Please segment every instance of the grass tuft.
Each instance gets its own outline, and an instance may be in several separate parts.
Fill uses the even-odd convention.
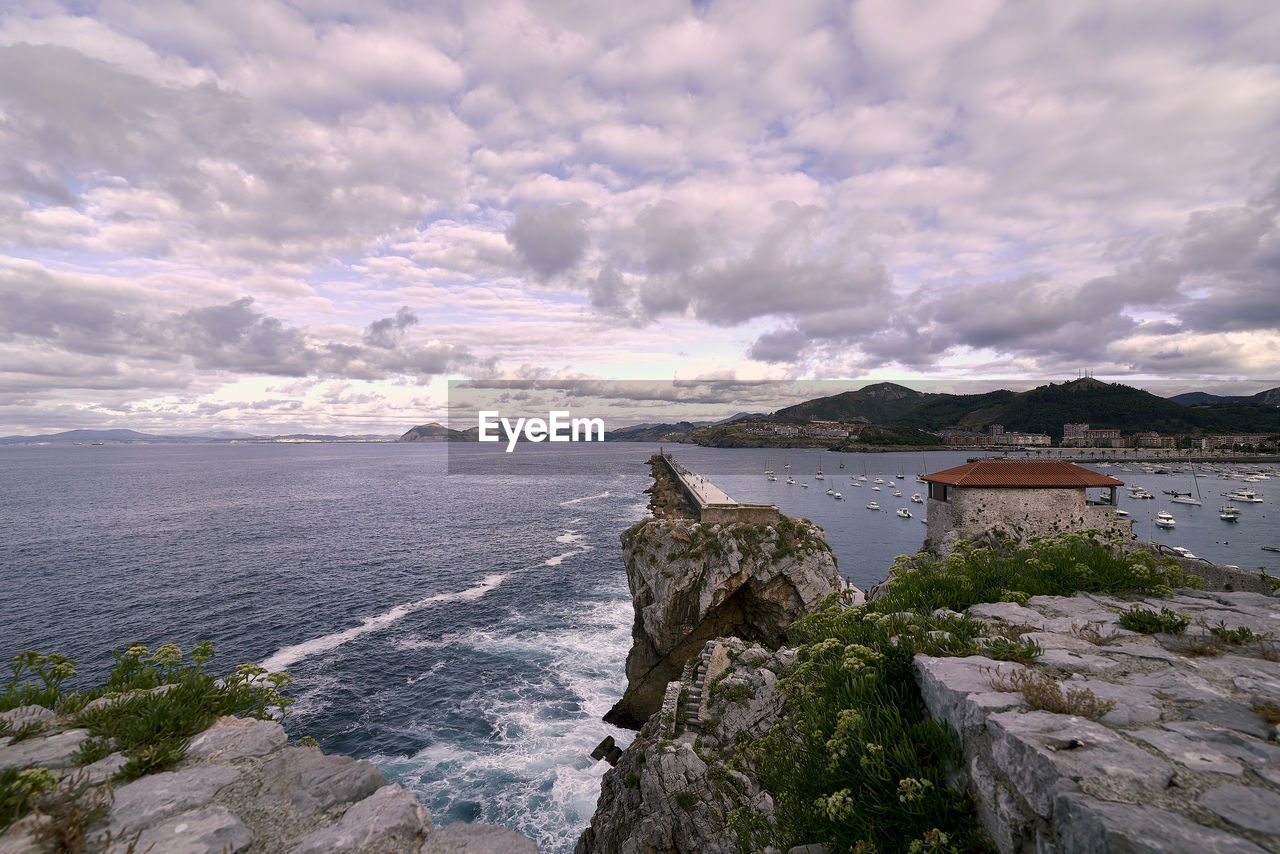
[[[1089,689],[1063,689],[1062,683],[1043,671],[1028,668],[1005,675],[993,674],[989,679],[990,686],[997,691],[1021,694],[1024,700],[1033,708],[1060,714],[1081,716],[1093,720],[1099,720],[1115,707],[1114,701],[1100,699]]]

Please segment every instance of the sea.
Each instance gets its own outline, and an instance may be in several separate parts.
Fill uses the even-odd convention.
[[[287,730],[292,738],[311,736],[325,749],[370,760],[429,806],[436,824],[477,821],[507,826],[532,838],[545,853],[569,852],[593,813],[606,765],[587,755],[608,734],[625,747],[632,735],[600,720],[622,693],[633,614],[618,537],[646,513],[650,444],[521,445],[510,455],[497,446],[402,443],[211,443],[7,446],[0,455],[0,659],[31,649],[70,656],[78,662],[77,685],[98,684],[110,669],[112,649],[172,642],[189,651],[198,640],[212,640],[219,668],[252,662],[293,675]],[[666,450],[741,501],[774,503],[825,528],[843,576],[864,589],[882,579],[895,556],[920,549],[925,506],[910,502],[919,474],[964,463],[965,452],[839,454],[818,450],[717,449],[668,445]],[[1259,547],[1280,544],[1276,517],[1280,475],[1251,485],[1264,503],[1241,506],[1240,523],[1219,520],[1220,494],[1241,483],[1178,472],[1105,472],[1148,488],[1158,498],[1140,502],[1121,497],[1141,537],[1186,547],[1205,558],[1280,575],[1280,554]],[[1202,506],[1168,504],[1163,490],[1202,491]],[[1169,532],[1148,524],[1165,507],[1179,520]]]

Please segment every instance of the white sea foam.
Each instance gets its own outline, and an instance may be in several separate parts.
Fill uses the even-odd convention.
[[[423,734],[427,746],[411,757],[374,756],[374,761],[394,779],[411,789],[442,816],[466,801],[479,807],[476,820],[510,826],[533,839],[544,852],[569,852],[593,813],[608,763],[591,761],[588,754],[605,734],[613,734],[620,746],[628,744],[634,733],[611,727],[600,720],[625,684],[622,662],[630,642],[631,602],[609,589],[610,599],[580,601],[561,621],[548,625],[546,612],[504,621],[503,626],[471,631],[456,637],[456,658],[466,660],[470,652],[536,662],[564,688],[562,700],[549,697],[543,677],[505,681],[462,701],[460,708],[488,724],[489,737],[466,743],[441,743],[431,731]],[[565,707],[565,700],[576,705],[575,711]]]
[[[485,577],[479,585],[461,591],[439,594],[396,606],[383,613],[365,618],[359,625],[283,648],[262,662],[261,666],[272,672],[283,670],[300,661],[321,653],[330,651],[359,637],[393,624],[409,614],[435,603],[478,599],[494,589],[506,578],[507,574],[492,574]]]
[[[589,501],[610,497],[610,492],[606,490],[605,492],[599,494],[571,499],[559,503],[559,506],[565,507]]]

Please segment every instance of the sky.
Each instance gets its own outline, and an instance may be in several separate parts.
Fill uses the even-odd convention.
[[[9,0],[0,9],[0,435],[115,426],[168,434],[224,430],[395,434],[444,415],[448,379],[835,380],[854,388],[887,378],[928,390],[1044,384],[1080,375],[1165,390],[1252,393],[1280,384],[1280,6],[1272,0],[1026,3],[989,0],[814,2],[467,2],[222,0],[199,2]]]

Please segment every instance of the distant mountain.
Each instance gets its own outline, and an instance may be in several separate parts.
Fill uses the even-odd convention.
[[[127,429],[110,429],[104,430],[78,429],[59,433],[29,436],[10,436],[0,438],[0,444],[14,444],[44,442],[51,443],[68,443],[101,441],[108,442],[153,441],[164,438]]]
[[[1168,399],[1181,405],[1188,406],[1216,403],[1231,402],[1234,398],[1216,395],[1201,391],[1180,394],[1169,398]]]
[[[932,431],[950,428],[982,430],[993,424],[1002,424],[1007,431],[1046,433],[1058,441],[1064,423],[1089,423],[1092,427],[1119,429],[1124,432],[1154,431],[1166,434],[1193,433],[1280,433],[1280,409],[1262,402],[1270,391],[1228,403],[1183,404],[1119,383],[1112,384],[1088,377],[1061,383],[1053,383],[1024,392],[999,391],[978,395],[944,395],[914,410],[896,422]]]
[[[477,434],[473,432],[470,436],[466,432],[448,428],[436,422],[415,426],[395,440],[401,442],[431,442],[454,441],[475,441]]]
[[[713,422],[694,422],[699,426],[715,426],[734,423],[740,421],[762,419],[767,417],[760,413],[752,413],[740,412],[727,418]]]
[[[678,442],[686,440],[690,432],[703,424],[685,421],[675,423],[643,424],[606,432],[606,441],[643,442]]]
[[[814,420],[849,422],[861,418],[875,424],[887,424],[906,415],[941,395],[919,392],[897,384],[886,382],[867,386],[861,389],[806,401],[777,411],[768,420],[777,422],[804,423]]]
[[[1222,396],[1200,391],[1185,393],[1169,398],[1174,402],[1187,406],[1208,405],[1238,403],[1257,405],[1280,405],[1280,386],[1248,396]]]

